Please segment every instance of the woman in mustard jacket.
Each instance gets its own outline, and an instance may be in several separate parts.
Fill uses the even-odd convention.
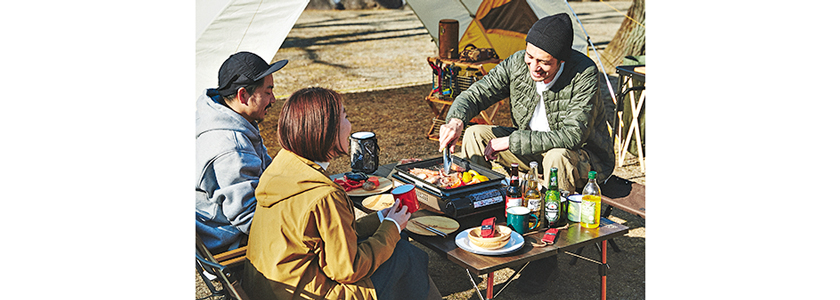
[[[321,88],[306,88],[293,93],[283,106],[278,123],[278,137],[282,148],[262,175],[256,189],[257,207],[252,223],[242,285],[250,299],[440,299],[440,295],[427,273],[428,255],[408,242],[401,234],[410,216],[406,208],[396,210],[399,204],[355,220],[353,204],[342,187],[333,182],[325,172],[331,159],[348,153],[351,128],[340,95],[334,91]]]

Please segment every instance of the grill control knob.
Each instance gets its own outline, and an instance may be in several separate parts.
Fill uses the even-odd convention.
[[[447,202],[444,208],[444,213],[449,216],[453,218],[457,218],[457,209],[452,201],[448,201],[450,202]]]

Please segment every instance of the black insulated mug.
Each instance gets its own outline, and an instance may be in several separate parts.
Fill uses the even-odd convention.
[[[351,142],[350,148],[351,160],[350,164],[352,172],[361,172],[367,174],[372,174],[379,168],[379,161],[378,157],[379,153],[379,146],[375,134],[372,132],[357,132],[352,134],[350,138]]]

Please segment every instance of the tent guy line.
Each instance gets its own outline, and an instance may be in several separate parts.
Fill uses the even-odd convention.
[[[604,67],[597,49],[592,42],[590,37],[583,26],[581,21],[575,12],[569,4],[567,0],[564,0],[569,9],[586,37],[587,43],[591,46],[596,57],[596,61],[597,61],[602,74],[604,75],[605,81],[607,85],[609,93],[614,103],[617,105],[617,100],[615,96],[614,90]],[[612,130],[615,131],[614,127]]]
[[[625,13],[620,11],[611,5],[605,2],[603,1],[605,0],[599,0],[600,2],[610,7],[611,8],[615,11],[622,14],[625,18],[629,19],[634,22],[638,25],[644,28],[646,28],[645,26],[633,18],[629,16]]]

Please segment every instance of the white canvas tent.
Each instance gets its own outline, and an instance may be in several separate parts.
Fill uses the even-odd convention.
[[[458,38],[460,42],[470,24],[476,15],[479,7],[483,1],[481,0],[405,0],[407,2],[429,32],[435,42],[439,45],[438,28],[440,19],[454,19],[459,21],[459,34]],[[526,0],[527,4],[531,8],[538,19],[552,15],[565,12],[571,17],[574,23],[575,18],[572,12],[564,1],[552,0]],[[577,24],[573,24],[573,28],[575,32],[575,37],[573,41],[573,49],[581,52],[586,53],[587,42],[583,31]],[[459,45],[462,48],[467,45]]]
[[[218,83],[217,75],[219,67],[230,55],[240,51],[247,51],[255,53],[270,63],[279,48],[293,26],[310,0],[201,0],[196,3],[196,76],[195,95],[196,99],[206,88],[217,87]]]

